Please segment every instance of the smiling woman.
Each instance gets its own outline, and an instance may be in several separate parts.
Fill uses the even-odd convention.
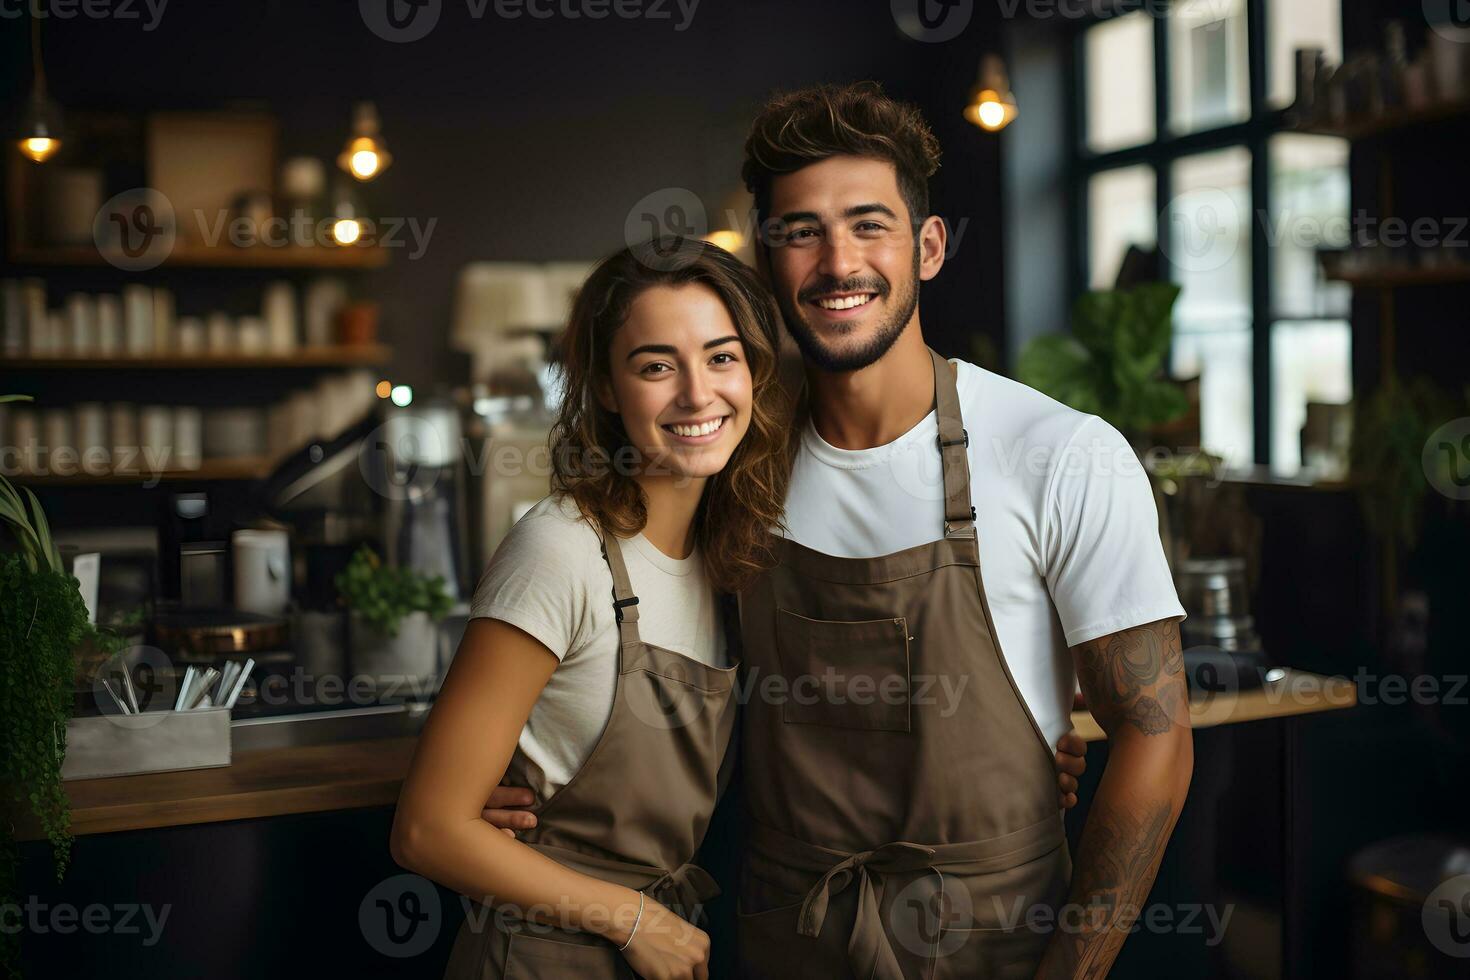
[[[618,535],[642,531],[649,519],[649,496],[697,480],[707,480],[692,527],[714,586],[731,592],[770,558],[768,530],[780,523],[788,468],[787,423],[791,409],[777,376],[778,315],[771,298],[752,271],[717,246],[679,244],[680,263],[669,269],[670,249],[652,241],[609,257],[587,278],[574,307],[561,356],[568,394],[553,435],[553,486],[576,500],[581,510]]]
[[[527,512],[503,541],[475,590],[470,623],[425,727],[395,817],[391,848],[398,862],[481,903],[456,940],[446,978],[577,977],[608,980],[629,974],[678,980],[708,980],[709,938],[699,927],[699,907],[718,891],[708,873],[692,864],[730,770],[738,647],[723,631],[734,619],[715,591],[734,591],[770,560],[770,530],[779,523],[787,477],[788,409],[776,373],[778,322],[774,305],[751,269],[713,245],[656,243],[619,252],[599,265],[580,290],[564,341],[565,406],[553,437],[554,493]],[[531,796],[513,840],[480,818],[493,789],[501,780]]]

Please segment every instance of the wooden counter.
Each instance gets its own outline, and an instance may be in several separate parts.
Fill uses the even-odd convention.
[[[1190,710],[1192,726],[1197,729],[1275,718],[1281,718],[1351,708],[1357,704],[1356,687],[1350,679],[1343,677],[1327,677],[1306,672],[1287,670],[1283,679],[1257,689],[1192,698]],[[1087,709],[1072,712],[1072,727],[1088,742],[1104,740],[1107,736]]]
[[[68,781],[62,785],[71,801],[72,832],[81,835],[395,804],[417,740],[407,736],[235,753],[233,763],[226,767]],[[33,820],[16,820],[19,839],[35,839],[40,836]]]
[[[237,753],[231,767],[73,781],[64,784],[72,805],[72,831],[81,835],[395,804],[416,740],[405,737]],[[1285,679],[1262,689],[1192,701],[1191,714],[1196,728],[1302,715],[1351,707],[1357,702],[1351,680],[1290,671]],[[1088,711],[1073,712],[1073,726],[1090,742],[1105,736]],[[38,837],[33,821],[17,821],[21,840]]]

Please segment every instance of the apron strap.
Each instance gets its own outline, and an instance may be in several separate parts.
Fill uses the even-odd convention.
[[[972,501],[967,450],[969,438],[962,419],[954,374],[948,362],[930,348],[935,377],[936,409],[939,433],[938,439],[942,458],[942,475],[945,494],[945,518],[944,529],[946,537],[973,536],[975,512]]]
[[[609,567],[613,581],[614,610],[617,618],[622,651],[641,643],[638,627],[638,598],[634,592],[621,551],[621,547],[616,535],[604,530],[601,534],[602,553]]]

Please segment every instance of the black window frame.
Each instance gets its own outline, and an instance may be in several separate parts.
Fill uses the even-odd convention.
[[[1169,19],[1175,0],[1121,2],[1106,17],[1080,21],[1070,42],[1070,90],[1068,175],[1069,189],[1078,206],[1070,209],[1073,252],[1068,262],[1071,296],[1079,296],[1089,288],[1090,180],[1098,174],[1140,164],[1151,166],[1155,176],[1156,243],[1165,257],[1169,252],[1170,223],[1164,209],[1173,197],[1172,165],[1181,159],[1211,151],[1242,147],[1250,153],[1251,340],[1252,348],[1252,455],[1256,465],[1271,465],[1272,374],[1271,343],[1275,323],[1322,318],[1279,314],[1274,308],[1274,269],[1267,230],[1259,216],[1272,214],[1270,141],[1276,135],[1293,132],[1287,110],[1270,107],[1270,56],[1267,0],[1246,0],[1249,113],[1247,120],[1179,135],[1170,132]],[[1106,20],[1138,12],[1153,19],[1155,139],[1144,144],[1099,153],[1089,150],[1086,143],[1087,91],[1086,32]]]

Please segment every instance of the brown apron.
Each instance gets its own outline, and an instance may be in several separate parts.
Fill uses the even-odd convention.
[[[562,864],[589,875],[641,891],[691,921],[719,890],[706,872],[690,863],[702,840],[729,768],[726,763],[736,713],[734,665],[722,669],[640,640],[637,604],[616,536],[604,534],[602,550],[612,573],[620,639],[619,666],[612,714],[591,755],[569,783],[535,808],[539,825],[518,835],[520,840]],[[635,976],[615,946],[594,934],[523,922],[508,912],[474,904],[458,936],[445,975],[450,980],[585,978],[603,980]]]
[[[933,353],[946,518],[937,541],[865,560],[829,556],[782,538],[778,565],[741,596],[746,703],[743,708],[744,798],[751,825],[740,895],[739,952],[745,977],[881,980],[1032,978],[1050,936],[1049,917],[1064,900],[1071,870],[1059,806],[1052,751],[1022,698],[1002,657],[982,582],[966,451],[967,444],[951,365]]]

